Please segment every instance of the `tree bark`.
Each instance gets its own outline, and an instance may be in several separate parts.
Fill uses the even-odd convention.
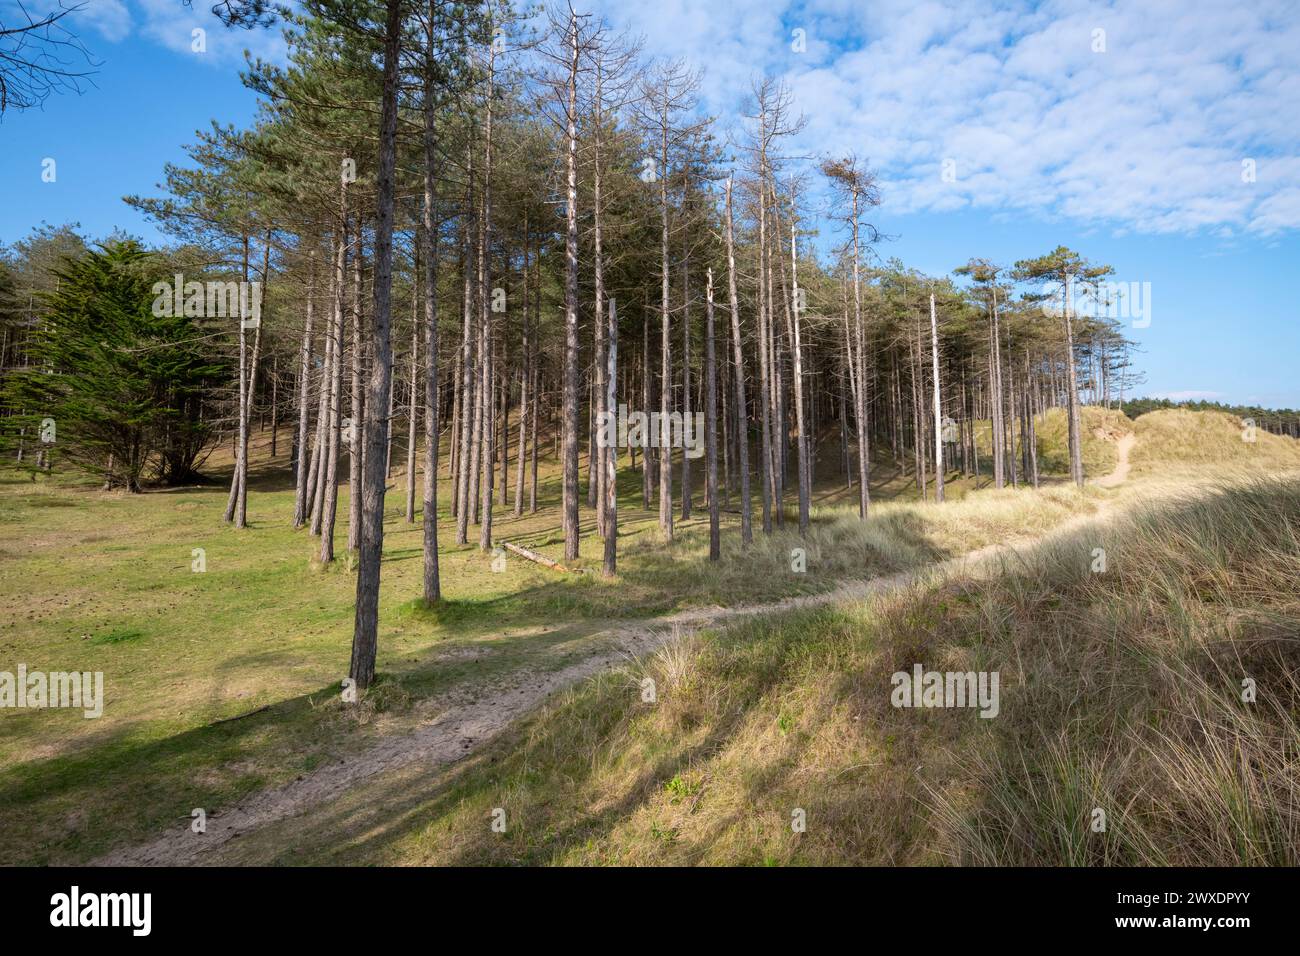
[[[437,158],[436,140],[434,37],[432,33],[438,0],[429,0],[429,30],[424,83],[424,112],[423,147],[424,158],[423,237],[425,246],[424,267],[425,366],[424,478],[422,511],[423,551],[423,597],[427,607],[441,600],[438,540],[438,467],[440,430],[439,349],[437,285],[439,258],[436,184]]]
[[[384,51],[384,68],[377,184],[377,208],[375,234],[374,312],[372,324],[373,362],[366,401],[372,410],[382,408],[390,392],[392,364],[390,335],[392,267],[392,244],[395,190],[398,78],[402,16],[402,0],[387,0]],[[375,419],[365,435],[368,445],[364,462],[362,527],[356,597],[356,611],[350,675],[359,689],[368,687],[374,679],[377,648],[378,609],[383,537],[384,500],[386,487],[384,475],[388,422]]]
[[[579,556],[578,442],[578,357],[579,343],[578,320],[577,137],[577,77],[579,66],[579,49],[577,15],[570,14],[570,37],[571,59],[567,82],[567,171],[565,258],[565,355],[563,375],[563,469],[562,494],[564,546],[565,561],[574,560]]]
[[[420,267],[419,240],[417,236],[412,289],[412,329],[408,392],[406,467],[406,498],[405,519],[408,524],[414,523],[415,511],[416,448],[418,417],[417,393],[419,374],[419,340],[420,336],[419,309],[419,277]]]
[[[929,300],[932,343],[934,425],[935,468],[936,482],[936,501],[944,502],[944,457],[941,415],[942,405],[941,401],[938,334],[934,295],[932,293]]]
[[[745,392],[745,369],[739,320],[734,245],[732,205],[732,178],[726,180],[725,204],[726,208],[726,244],[728,268],[729,304],[734,355],[736,424],[740,483],[741,527],[742,542],[748,546],[752,541],[752,510],[748,448],[747,407]]]
[[[603,575],[608,578],[613,577],[617,570],[617,465],[618,443],[616,439],[608,441],[604,450],[605,470],[602,489],[604,496],[604,536]],[[605,408],[612,411],[616,404],[617,362],[617,311],[615,299],[610,299],[608,305],[608,345],[606,350],[605,389]]]
[[[808,457],[807,422],[805,413],[799,312],[800,308],[797,269],[796,225],[792,213],[791,226],[791,318],[793,337],[793,384],[795,401],[797,440],[797,457],[799,476],[799,531],[801,536],[806,536],[809,528],[811,487],[811,470]]]
[[[320,563],[329,564],[334,558],[333,534],[337,515],[338,467],[340,432],[340,406],[343,351],[342,347],[345,316],[346,251],[348,243],[345,217],[342,241],[336,263],[336,289],[332,357],[330,376],[327,440],[323,474],[322,518],[320,527],[321,545],[319,556]],[[361,256],[360,231],[358,228],[358,247],[354,255]]]
[[[368,405],[363,391],[364,359],[363,328],[363,264],[360,252],[364,230],[359,216],[358,219],[357,239],[358,254],[353,261],[353,302],[354,306],[352,327],[350,401],[352,439],[349,446],[349,519],[347,549],[356,552],[361,528],[361,513],[364,488],[363,468],[366,451],[366,418]],[[372,409],[380,406],[370,405]]]
[[[720,557],[720,505],[718,491],[718,474],[717,395],[714,326],[713,272],[710,266],[706,271],[705,383],[706,447],[706,492],[710,525],[710,540],[709,559],[716,562]]]

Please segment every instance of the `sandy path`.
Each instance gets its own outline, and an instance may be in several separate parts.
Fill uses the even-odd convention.
[[[551,673],[515,672],[488,687],[461,688],[440,702],[444,707],[437,717],[413,732],[394,734],[369,748],[277,788],[255,793],[237,805],[208,813],[206,834],[191,833],[188,820],[142,844],[118,848],[95,860],[92,865],[197,865],[229,841],[338,797],[367,778],[419,761],[431,767],[449,764],[474,752],[513,722],[542,703],[546,697],[599,672],[627,664],[630,657],[644,655],[678,636],[744,618],[861,599],[919,582],[933,575],[998,567],[998,557],[1009,557],[1037,543],[1031,539],[985,547],[962,557],[911,571],[864,581],[851,582],[824,593],[790,598],[769,604],[691,609],[657,619],[609,628],[610,646],[575,664]],[[1085,515],[1065,521],[1045,537],[1059,535],[1097,516]]]
[[[1110,474],[1096,479],[1096,484],[1101,487],[1112,488],[1117,486],[1126,480],[1130,471],[1130,453],[1137,441],[1135,433],[1129,432],[1120,437],[1117,444],[1118,459],[1116,467]]]

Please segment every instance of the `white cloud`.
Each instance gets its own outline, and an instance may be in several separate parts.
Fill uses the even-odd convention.
[[[744,0],[670,1],[634,6],[605,0],[610,21],[645,35],[648,53],[685,58],[706,67],[706,108],[725,122],[734,121],[756,71],[785,76],[810,124],[792,153],[855,152],[871,161],[882,177],[887,214],[972,207],[1137,232],[1269,236],[1300,226],[1300,20],[1285,1],[1230,6],[1207,0],[1117,0],[1106,5],[1067,0],[1043,3],[939,2],[819,0],[754,8]],[[808,53],[792,54],[788,40],[794,26],[808,30]],[[957,182],[943,182],[940,162],[949,156],[958,162]],[[1242,159],[1256,162],[1255,182],[1243,182]],[[1105,30],[1105,52],[1093,52],[1095,30]]]
[[[130,12],[123,0],[84,0],[85,5],[73,15],[78,25],[88,24],[107,40],[114,43],[119,42],[129,35],[132,25]]]
[[[174,52],[201,58],[206,62],[224,67],[243,62],[245,48],[260,58],[283,62],[285,46],[278,28],[245,30],[227,28],[210,12],[208,0],[195,0],[189,7],[179,0],[133,0],[143,19],[142,34]],[[204,52],[196,52],[194,31],[202,29]]]

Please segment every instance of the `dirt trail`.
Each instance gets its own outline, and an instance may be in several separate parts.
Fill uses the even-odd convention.
[[[1126,480],[1130,471],[1130,453],[1136,442],[1136,434],[1132,432],[1124,433],[1118,440],[1117,445],[1118,460],[1115,469],[1109,474],[1096,479],[1096,484],[1101,487],[1112,488],[1117,486]]]
[[[864,581],[851,582],[821,594],[794,597],[768,604],[694,609],[643,622],[609,628],[610,647],[567,667],[552,673],[516,672],[490,687],[465,688],[448,695],[438,716],[417,730],[388,737],[362,753],[352,755],[283,786],[254,794],[238,804],[207,815],[207,833],[193,834],[187,821],[143,844],[119,848],[95,860],[92,865],[120,866],[143,865],[199,865],[226,842],[340,796],[366,778],[419,761],[431,767],[449,764],[474,752],[514,721],[541,704],[547,696],[600,672],[627,664],[630,658],[651,652],[675,637],[739,619],[866,598],[907,586],[937,574],[986,571],[1044,539],[1027,539],[991,546],[924,568]],[[1085,515],[1067,520],[1044,537],[1054,537],[1098,516]]]

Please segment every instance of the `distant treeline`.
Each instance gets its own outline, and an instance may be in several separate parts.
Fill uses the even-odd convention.
[[[1122,402],[1122,410],[1131,420],[1152,410],[1171,408],[1183,408],[1194,411],[1220,411],[1242,418],[1251,418],[1257,427],[1275,434],[1285,435],[1300,439],[1300,411],[1293,409],[1272,409],[1255,406],[1233,405],[1201,400],[1177,401],[1161,398],[1139,398]]]

